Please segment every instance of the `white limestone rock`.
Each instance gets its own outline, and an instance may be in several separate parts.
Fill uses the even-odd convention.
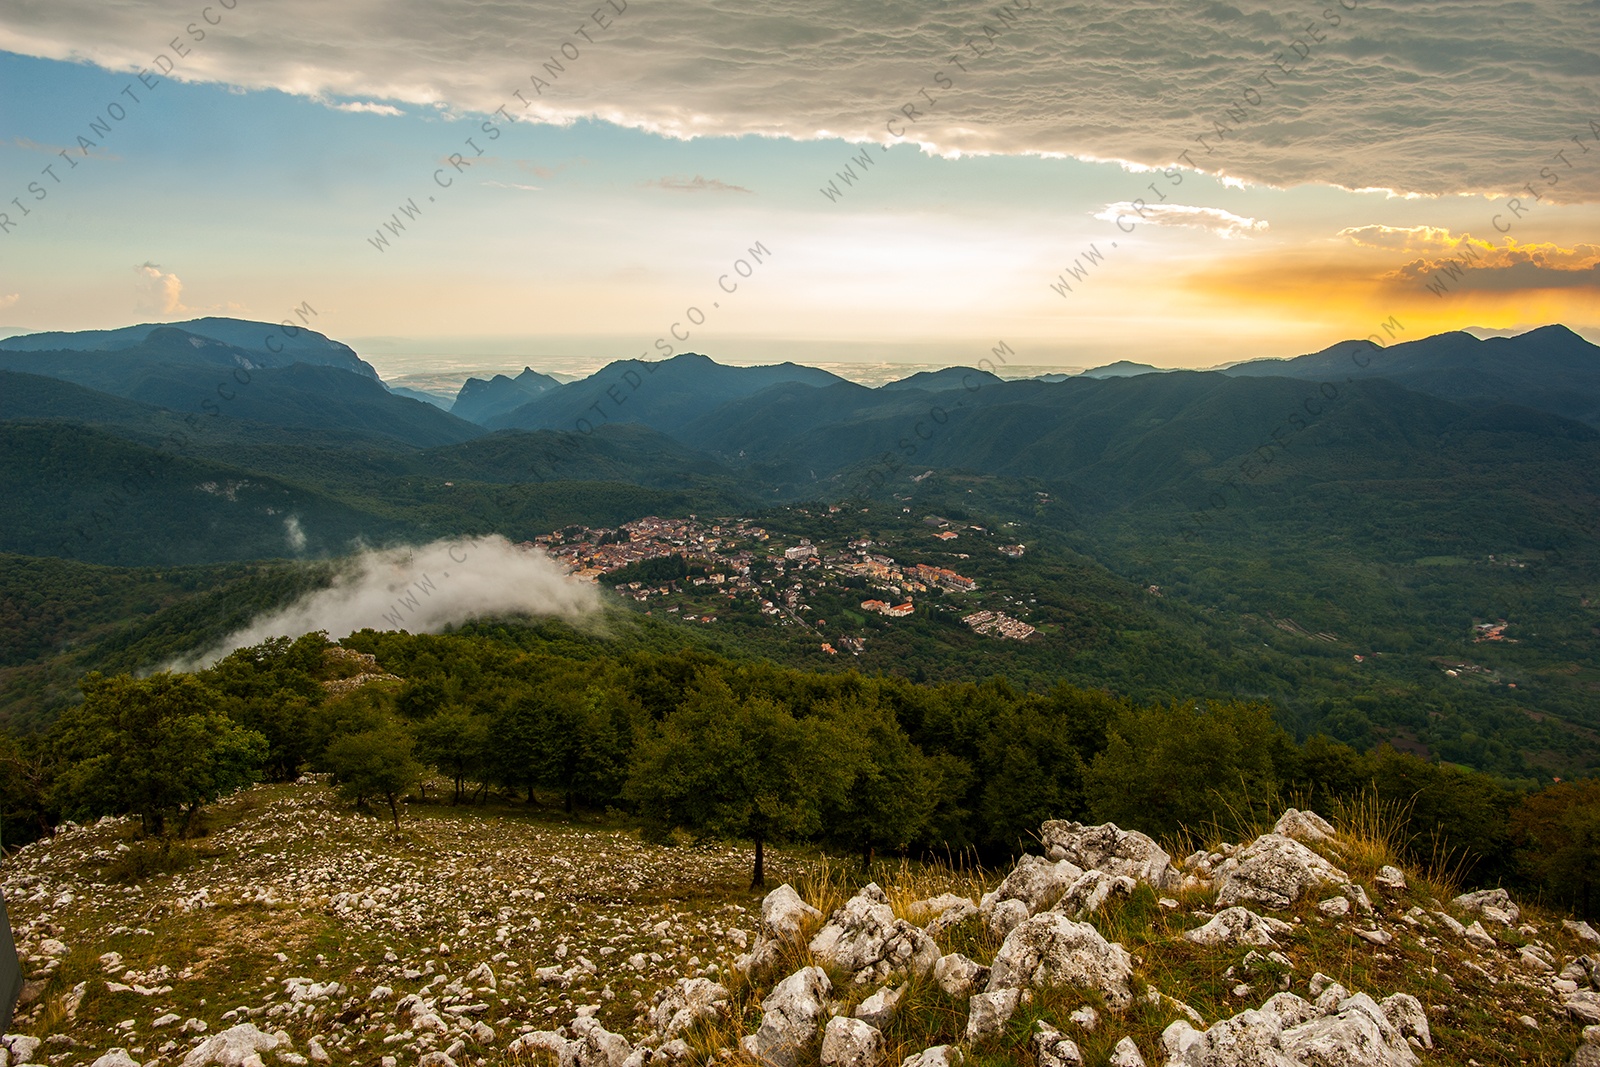
[[[1460,894],[1452,902],[1453,906],[1468,913],[1477,915],[1485,920],[1508,928],[1514,926],[1520,918],[1520,910],[1503,887]]]
[[[958,952],[940,957],[933,967],[933,979],[947,995],[956,998],[969,997],[987,983],[989,969]]]
[[[251,1023],[243,1023],[232,1027],[207,1039],[188,1053],[182,1061],[182,1067],[204,1067],[213,1063],[220,1067],[263,1067],[261,1053],[271,1051],[286,1043],[276,1034],[264,1033]]]
[[[1241,906],[1224,908],[1202,926],[1184,933],[1184,940],[1204,945],[1239,944],[1266,947],[1277,947],[1276,935],[1280,936],[1290,933],[1293,928],[1289,923],[1257,914]]]
[[[1010,988],[1033,988],[1056,984],[1071,984],[1098,990],[1110,1007],[1120,1011],[1131,1002],[1132,959],[1122,945],[1107,942],[1093,926],[1074,921],[1056,912],[1046,912],[1024,921],[1007,936],[992,962],[988,990],[992,992]]]
[[[1043,1020],[1038,1020],[1036,1032],[1030,1042],[1038,1067],[1083,1067],[1084,1061],[1082,1053],[1077,1043]]]
[[[1318,842],[1332,840],[1336,834],[1335,828],[1322,817],[1311,811],[1301,811],[1295,808],[1288,808],[1274,826],[1272,833],[1291,838],[1303,842]]]
[[[969,1045],[999,1033],[1015,1012],[1020,1002],[1022,991],[1017,988],[1006,988],[974,995],[969,999],[969,1013],[964,1037]]]
[[[858,1019],[839,1016],[829,1019],[824,1029],[820,1057],[821,1067],[878,1067],[884,1056],[884,1038],[876,1028]]]
[[[1176,889],[1182,881],[1168,854],[1146,835],[1136,831],[1125,831],[1111,823],[1092,826],[1061,820],[1049,820],[1042,825],[1040,837],[1048,856],[1056,860],[1067,860],[1085,870],[1099,870],[1111,876],[1124,875],[1149,884],[1158,890]]]
[[[1238,865],[1220,875],[1216,904],[1222,907],[1254,903],[1273,909],[1288,908],[1305,893],[1324,885],[1340,885],[1350,882],[1347,874],[1294,839],[1279,834],[1264,834],[1237,856]]]
[[[822,968],[813,966],[801,969],[780,982],[762,1002],[763,1017],[758,1032],[743,1039],[741,1046],[752,1057],[777,1067],[796,1067],[805,1052],[815,1044],[818,1030],[828,1013],[827,999],[832,990],[831,982]]]
[[[941,955],[938,947],[924,931],[905,920],[896,918],[882,889],[872,882],[834,913],[811,940],[809,948],[822,961],[851,973],[853,983],[880,982],[895,974],[928,975]]]

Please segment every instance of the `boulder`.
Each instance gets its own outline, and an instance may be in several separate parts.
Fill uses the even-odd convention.
[[[969,1045],[1000,1033],[1018,1007],[1022,991],[1016,988],[1005,988],[974,995],[969,999],[969,1015],[966,1025],[965,1038]]]
[[[898,988],[884,987],[862,1001],[856,1008],[853,1014],[857,1018],[880,1030],[891,1021],[904,991],[904,987]]]
[[[559,1067],[574,1067],[576,1060],[574,1043],[569,1041],[559,1033],[552,1031],[535,1031],[520,1036],[510,1044],[509,1049],[513,1054],[525,1051],[533,1055],[542,1050],[554,1057]]]
[[[1083,1067],[1084,1059],[1080,1048],[1074,1041],[1043,1020],[1036,1022],[1037,1030],[1030,1043],[1038,1067]]]
[[[243,1023],[212,1036],[190,1051],[182,1060],[182,1067],[203,1067],[214,1064],[224,1067],[263,1067],[261,1054],[287,1044],[276,1034],[264,1033],[251,1023]]]
[[[810,950],[823,962],[850,973],[854,983],[881,982],[891,975],[908,973],[919,976],[929,974],[940,955],[938,947],[923,930],[902,919],[896,918],[883,891],[874,883],[865,887],[832,915],[810,942]]]
[[[1095,869],[1110,875],[1125,875],[1147,883],[1158,889],[1178,888],[1181,879],[1168,854],[1149,837],[1136,831],[1125,831],[1110,823],[1092,826],[1061,820],[1051,820],[1042,824],[1040,838],[1048,856],[1055,860],[1066,860],[1086,870]]]
[[[1340,1004],[1338,1013],[1322,1017],[1284,1030],[1281,1036],[1282,1048],[1295,1060],[1310,1067],[1415,1067],[1421,1062],[1400,1033],[1388,1020],[1378,1005],[1364,993],[1354,995]]]
[[[1113,896],[1130,897],[1138,883],[1129,875],[1111,875],[1099,870],[1089,870],[1072,883],[1053,909],[1076,919],[1081,919],[1100,910],[1106,901]]]
[[[33,1062],[34,1057],[42,1043],[41,1039],[31,1035],[9,1034],[4,1037],[4,1044],[9,1050],[12,1064],[19,1065]]]
[[[720,984],[705,978],[679,979],[676,984],[657,993],[649,1017],[652,1038],[657,1041],[666,1041],[676,1038],[701,1021],[715,1019],[721,1010],[728,1006],[728,990]]]
[[[1283,935],[1292,931],[1293,927],[1283,921],[1262,916],[1240,906],[1233,906],[1220,911],[1201,927],[1183,933],[1184,940],[1203,945],[1238,944],[1268,947],[1276,947],[1278,943],[1273,935]]]
[[[1335,828],[1320,816],[1313,812],[1288,808],[1274,826],[1272,833],[1305,842],[1318,842],[1332,840],[1336,834]]]
[[[882,1033],[862,1020],[840,1016],[829,1019],[824,1030],[820,1056],[821,1067],[878,1067],[884,1057],[884,1041]]]
[[[1382,1001],[1379,1007],[1392,1026],[1405,1038],[1414,1038],[1424,1049],[1431,1049],[1433,1045],[1430,1026],[1420,1001],[1410,994],[1396,993]]]
[[[1515,925],[1520,917],[1520,910],[1503,887],[1461,894],[1451,902],[1454,906],[1470,914],[1476,914],[1489,921],[1507,927]]]
[[[947,995],[957,999],[969,997],[985,985],[990,969],[957,952],[942,957],[934,964],[933,975],[936,982]]]
[[[1163,1032],[1162,1043],[1168,1054],[1167,1067],[1300,1067],[1282,1048],[1281,1027],[1276,1016],[1249,1008],[1200,1032],[1183,1020],[1176,1021]]]
[[[1581,940],[1600,944],[1600,932],[1595,931],[1589,923],[1580,921],[1568,920],[1563,920],[1562,925],[1569,933]]]
[[[1115,1045],[1107,1061],[1109,1067],[1147,1067],[1146,1062],[1132,1038],[1124,1036]]]
[[[743,1039],[740,1046],[753,1058],[776,1067],[796,1067],[808,1049],[815,1044],[818,1030],[828,1013],[827,999],[833,988],[825,972],[819,967],[812,966],[800,970],[782,980],[762,1002],[763,1017],[758,1032]]]
[[[1053,906],[1084,871],[1065,859],[1054,862],[1032,855],[1023,855],[996,889],[982,898],[979,913],[997,936],[1003,936],[1021,920]]]
[[[130,1056],[127,1050],[123,1048],[113,1048],[93,1061],[92,1067],[140,1067],[139,1061]]]
[[[959,1047],[946,1045],[932,1047],[903,1060],[901,1067],[961,1067],[965,1058]]]
[[[1585,989],[1566,995],[1563,999],[1563,1005],[1574,1021],[1583,1026],[1600,1024],[1600,996]]]
[[[1073,921],[1060,913],[1046,912],[1024,921],[1008,935],[994,958],[987,989],[991,992],[1009,988],[1028,988],[1059,984],[1069,984],[1099,990],[1108,1005],[1120,1011],[1131,1002],[1132,965],[1128,952],[1119,944],[1108,943],[1093,926]]]
[[[1264,834],[1237,856],[1238,865],[1221,873],[1216,901],[1222,907],[1253,903],[1276,909],[1287,908],[1309,890],[1328,884],[1341,885],[1349,881],[1348,875],[1294,839],[1278,834]]]
[[[804,902],[792,886],[786,883],[769,892],[762,901],[761,909],[763,930],[770,936],[780,940],[799,941],[806,927],[821,920],[822,914],[819,910]]]

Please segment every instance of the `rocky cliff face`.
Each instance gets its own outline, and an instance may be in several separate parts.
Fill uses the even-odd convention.
[[[790,1067],[948,1067],[960,1063],[1198,1067],[1410,1067],[1417,1064],[1537,1063],[1600,1067],[1600,933],[1516,903],[1503,889],[1450,895],[1310,813],[1289,811],[1268,834],[1175,859],[1147,836],[1115,827],[1050,821],[1040,831],[1041,851],[977,887],[972,878],[903,868],[858,889],[802,868],[814,861],[777,853],[772,864],[802,876],[756,901],[738,890],[745,856],[730,849],[653,848],[624,833],[438,806],[414,814],[398,836],[336,805],[321,783],[246,790],[220,807],[219,827],[169,873],[145,874],[146,848],[117,820],[63,832],[6,858],[4,886],[29,984],[0,1062],[102,1067],[364,1063],[429,1067],[510,1062],[605,1067],[732,1061]]]

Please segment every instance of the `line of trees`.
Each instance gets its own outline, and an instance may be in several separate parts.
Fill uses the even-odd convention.
[[[1045,818],[1108,820],[1158,835],[1239,835],[1287,802],[1325,808],[1362,796],[1389,803],[1401,812],[1416,860],[1452,851],[1474,881],[1517,883],[1589,915],[1600,906],[1600,782],[1568,784],[1525,795],[1480,774],[1381,748],[1365,754],[1321,736],[1297,745],[1261,703],[1184,701],[1141,706],[1106,693],[1060,685],[1046,693],[1016,691],[1002,680],[934,686],[894,678],[806,672],[688,652],[615,651],[600,644],[546,642],[533,633],[426,636],[366,631],[344,641],[346,648],[372,655],[398,679],[353,686],[337,681],[362,669],[317,633],[243,649],[196,675],[84,677],[83,699],[42,736],[0,736],[0,804],[8,834],[46,832],[57,819],[136,814],[149,834],[189,831],[202,805],[252,780],[292,780],[306,770],[327,771],[345,798],[381,810],[397,828],[403,800],[435,773],[447,780],[450,803],[554,803],[569,811],[619,809],[661,841],[678,831],[751,843],[753,885],[762,884],[767,843],[809,841],[856,854],[868,866],[876,854],[970,851],[994,861],[1020,850]]]

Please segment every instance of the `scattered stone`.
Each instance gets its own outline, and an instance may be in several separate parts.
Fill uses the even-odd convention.
[[[649,1017],[652,1039],[658,1042],[674,1039],[699,1022],[716,1018],[728,1005],[728,990],[720,984],[705,978],[679,979],[673,986],[657,992]]]
[[[1053,906],[1084,872],[1081,868],[1064,859],[1053,862],[1034,855],[1023,855],[997,889],[983,896],[978,912],[995,935],[1003,937],[1020,922],[1030,916]]]
[[[1336,918],[1347,916],[1351,911],[1350,901],[1343,895],[1326,899],[1318,903],[1317,908],[1320,913],[1329,917]]]
[[[961,1067],[966,1058],[958,1047],[947,1045],[932,1047],[903,1060],[901,1067]]]
[[[265,1034],[252,1023],[244,1023],[232,1027],[207,1039],[187,1054],[182,1061],[182,1067],[205,1067],[211,1063],[220,1067],[264,1067],[260,1053],[273,1050],[286,1043],[276,1034]]]
[[[1563,1004],[1569,1015],[1580,1025],[1589,1025],[1600,1024],[1600,995],[1586,990],[1569,994],[1563,998]]]
[[[139,1061],[130,1056],[127,1050],[123,1048],[113,1048],[98,1058],[93,1062],[92,1067],[140,1067]]]
[[[1480,921],[1474,921],[1470,927],[1464,928],[1463,937],[1473,946],[1486,951],[1494,951],[1498,946],[1494,939],[1485,929]]]
[[[786,941],[797,941],[801,939],[805,928],[820,921],[823,916],[819,910],[804,902],[792,886],[786,883],[769,892],[763,900],[761,907],[762,923],[765,931],[772,937]]]
[[[854,1011],[854,1017],[859,1019],[881,1030],[891,1021],[905,988],[897,988],[884,987],[861,1002]]]
[[[884,1041],[882,1034],[874,1027],[859,1019],[838,1016],[830,1019],[825,1027],[821,1047],[820,1061],[823,1067],[875,1067],[883,1061]]]
[[[1583,921],[1563,920],[1562,924],[1565,929],[1574,936],[1582,940],[1600,944],[1600,934],[1588,923]]]
[[[1075,1010],[1069,1014],[1069,1021],[1087,1032],[1092,1032],[1097,1029],[1099,1022],[1099,1013],[1092,1007],[1086,1005]]]
[[[1053,909],[1076,919],[1081,919],[1100,910],[1107,899],[1116,896],[1126,899],[1131,896],[1138,883],[1130,875],[1111,875],[1099,870],[1089,870],[1071,884]]]
[[[954,998],[968,998],[988,981],[989,969],[960,954],[956,953],[943,956],[934,964],[933,973],[935,981],[946,994]]]

